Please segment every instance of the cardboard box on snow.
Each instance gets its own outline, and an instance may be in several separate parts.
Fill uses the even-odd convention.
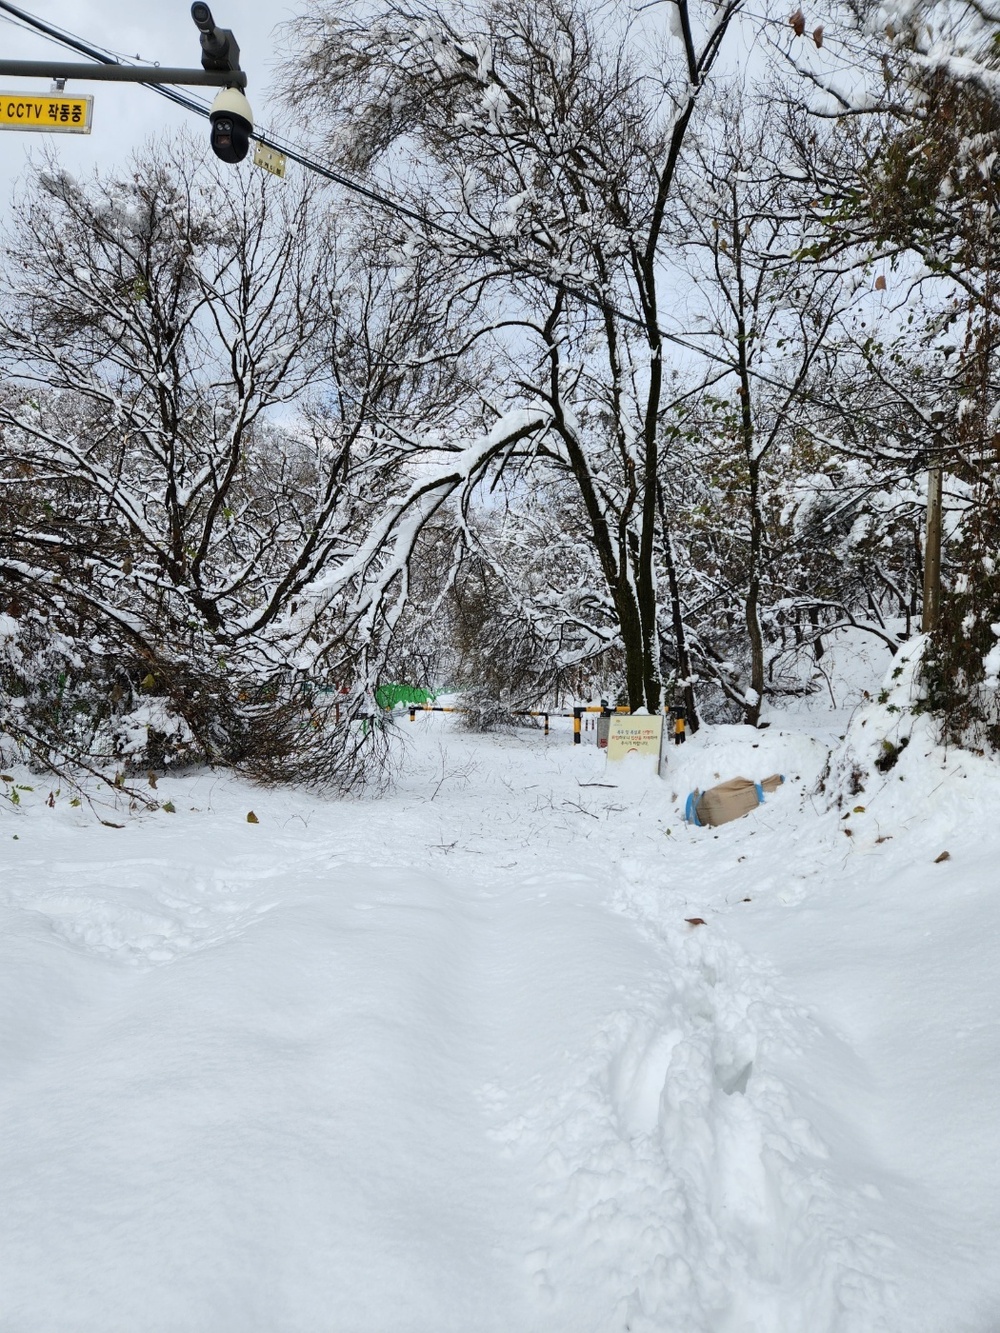
[[[716,826],[740,818],[754,809],[763,801],[765,793],[773,793],[784,781],[784,776],[776,774],[764,779],[759,784],[744,778],[736,778],[720,784],[702,793],[696,790],[688,797],[686,819],[701,825]]]

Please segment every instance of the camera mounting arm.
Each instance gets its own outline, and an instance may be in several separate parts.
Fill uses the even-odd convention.
[[[0,62],[0,77],[43,78],[157,85],[168,84],[214,87],[246,87],[247,77],[243,71],[224,71],[156,66],[140,67],[117,63],[99,64],[86,64],[53,60],[25,61],[4,61]]]
[[[216,26],[209,6],[201,0],[195,0],[191,7],[192,18],[199,30],[202,53],[201,64],[206,71],[228,72],[236,74],[241,73],[239,61],[240,50],[232,31],[227,29],[221,29]]]

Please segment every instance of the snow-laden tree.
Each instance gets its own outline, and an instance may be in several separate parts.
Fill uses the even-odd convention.
[[[373,541],[394,543],[398,558],[449,495],[467,513],[478,489],[515,470],[527,495],[549,495],[549,477],[571,501],[588,558],[581,572],[598,613],[581,626],[581,638],[604,652],[610,626],[624,655],[625,695],[632,706],[660,707],[662,693],[658,581],[676,590],[657,486],[662,464],[663,418],[669,397],[671,345],[665,331],[671,307],[666,221],[684,146],[741,0],[683,0],[646,13],[548,0],[532,6],[442,7],[381,1],[313,10],[290,26],[289,97],[335,160],[387,183],[419,219],[384,224],[405,260],[433,268],[451,288],[439,309],[441,359],[475,348],[483,368],[476,388],[482,431],[449,438],[412,429],[411,459],[424,461],[418,483],[391,508]],[[388,588],[385,565],[370,583],[374,607]],[[670,634],[683,637],[683,617],[669,618]]]
[[[182,146],[144,155],[142,167],[77,182],[53,168],[41,174],[18,208],[6,251],[7,286],[0,311],[0,351],[7,381],[0,405],[1,477],[5,498],[0,567],[9,615],[40,617],[76,645],[70,676],[104,662],[104,713],[118,674],[133,703],[140,687],[183,719],[200,753],[278,773],[286,766],[335,770],[345,750],[326,741],[327,722],[342,710],[316,686],[363,686],[391,628],[384,620],[362,626],[350,576],[341,580],[336,599],[302,595],[325,571],[354,560],[379,499],[405,483],[392,475],[398,451],[373,421],[447,410],[447,376],[430,369],[410,377],[396,367],[395,349],[420,350],[412,323],[413,293],[400,298],[385,268],[375,268],[365,249],[342,239],[308,188],[193,166]],[[361,688],[343,705],[344,717],[362,705]]]
[[[809,419],[808,400],[817,368],[833,344],[839,316],[851,301],[851,288],[836,269],[809,262],[803,255],[819,232],[799,182],[782,171],[783,143],[774,136],[773,106],[732,95],[718,99],[714,115],[697,139],[682,178],[675,213],[682,263],[692,281],[687,338],[701,346],[710,364],[713,383],[678,406],[673,427],[686,467],[668,457],[662,480],[673,510],[689,514],[687,556],[682,569],[694,660],[755,726],[767,688],[773,603],[790,601],[780,562],[776,496],[787,478],[797,435]]]
[[[855,412],[844,410],[830,433],[841,444],[868,434],[868,461],[883,465],[885,487],[940,466],[945,474],[945,576],[940,623],[934,629],[923,676],[931,707],[940,712],[951,736],[999,737],[993,625],[1000,622],[1000,591],[992,569],[999,524],[996,409],[1000,396],[996,214],[1000,181],[1000,16],[993,7],[957,0],[905,0],[893,6],[866,4],[855,8],[843,28],[850,45],[850,70],[835,51],[825,75],[812,81],[826,93],[790,137],[800,168],[811,181],[826,234],[815,250],[819,262],[864,265],[884,295],[876,326],[853,338],[847,361],[856,363],[847,376]],[[867,421],[881,419],[883,433],[857,428],[857,408],[868,402]]]

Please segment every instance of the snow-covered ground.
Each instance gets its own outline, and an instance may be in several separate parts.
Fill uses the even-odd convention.
[[[665,779],[607,763],[591,745],[573,747],[568,729],[473,739],[438,714],[401,722],[401,779],[386,798],[331,801],[207,773],[161,780],[156,794],[176,807],[104,824],[19,770],[21,805],[0,800],[0,1328],[6,1333],[450,1333],[640,1333],[994,1333],[1000,1326],[999,770],[985,759],[937,749],[919,719],[897,763],[838,808],[829,798],[874,734],[897,716],[858,695],[839,710],[772,717],[769,729],[711,728],[672,752]],[[690,787],[781,771],[788,781],[758,812],[717,830],[685,827],[680,814]]]

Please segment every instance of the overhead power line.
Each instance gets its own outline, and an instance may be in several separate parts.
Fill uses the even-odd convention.
[[[254,129],[249,137],[264,146],[276,150],[305,169],[385,210],[421,227],[472,249],[479,257],[503,264],[508,272],[532,279],[555,291],[572,297],[590,308],[607,313],[647,334],[653,333],[666,342],[730,370],[735,369],[731,360],[679,335],[670,333],[632,313],[581,288],[484,245],[381,190],[365,184],[338,170],[311,157],[301,148],[278,136],[271,136]],[[9,14],[22,25],[34,30],[62,45],[105,65],[129,64],[75,35],[45,21],[5,0],[0,0],[0,11]],[[204,103],[172,87],[154,83],[139,83],[141,87],[204,119],[209,119],[210,108]],[[785,391],[789,388],[787,383],[750,369],[753,378]]]

